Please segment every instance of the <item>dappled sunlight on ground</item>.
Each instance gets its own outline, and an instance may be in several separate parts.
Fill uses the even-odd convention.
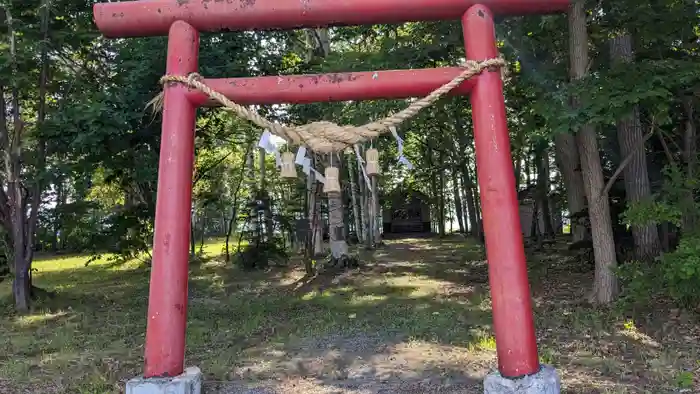
[[[222,242],[207,243],[204,254],[192,262],[190,272],[187,347],[187,364],[202,367],[208,392],[226,394],[247,392],[243,389],[257,387],[256,393],[314,394],[319,393],[480,393],[482,377],[496,366],[486,262],[481,248],[471,240],[456,237],[445,239],[414,239],[392,240],[376,252],[357,251],[365,265],[357,269],[306,278],[300,264],[257,272],[242,272],[221,259]],[[12,315],[7,282],[0,285],[0,308],[7,317],[0,322],[0,392],[101,393],[120,392],[124,380],[141,373],[150,267],[141,261],[115,262],[106,257],[85,266],[88,257],[74,256],[39,260],[34,283],[57,294],[56,298],[40,300],[30,316]],[[594,309],[581,302],[590,287],[591,273],[574,273],[555,252],[529,258],[541,361],[556,366],[563,377],[565,392],[587,394],[595,393],[672,392],[687,371],[696,372],[700,358],[697,328],[688,317],[650,318],[653,322],[669,322],[660,327],[612,309]]]

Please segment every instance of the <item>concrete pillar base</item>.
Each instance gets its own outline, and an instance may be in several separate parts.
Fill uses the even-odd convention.
[[[126,394],[201,394],[202,390],[202,374],[199,368],[195,367],[191,367],[186,369],[182,375],[170,378],[147,378],[139,377],[129,380],[126,385]]]
[[[497,372],[492,373],[487,376],[484,381],[484,394],[560,394],[561,386],[560,379],[555,369],[551,367],[543,365],[538,373],[520,378],[516,379],[509,379],[502,376]]]

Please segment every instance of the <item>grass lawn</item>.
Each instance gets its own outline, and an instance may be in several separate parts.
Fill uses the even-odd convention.
[[[225,264],[220,257],[221,243],[208,243],[204,260],[191,265],[186,364],[199,366],[205,374],[207,393],[238,393],[252,387],[266,387],[270,393],[478,393],[483,376],[496,366],[486,266],[481,248],[468,240],[453,238],[390,241],[384,249],[362,255],[366,267],[334,276],[325,274],[308,282],[297,265],[248,274]],[[115,393],[123,390],[123,381],[140,373],[142,367],[149,271],[137,262],[115,265],[103,260],[85,267],[86,257],[45,258],[36,262],[35,285],[58,293],[56,298],[38,301],[31,315],[19,316],[12,314],[9,282],[0,283],[0,393]],[[700,345],[696,319],[672,308],[627,314],[617,309],[594,309],[582,303],[593,276],[550,250],[547,254],[529,257],[541,361],[554,365],[563,377],[565,393],[644,393],[699,392]]]

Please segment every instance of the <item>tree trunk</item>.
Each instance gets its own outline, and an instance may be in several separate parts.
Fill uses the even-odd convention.
[[[334,259],[339,259],[348,254],[348,246],[345,237],[344,231],[343,208],[342,193],[338,192],[328,193],[329,226],[330,246],[331,254]]]
[[[257,186],[255,178],[255,166],[254,162],[255,148],[255,140],[249,139],[248,143],[249,147],[246,156],[245,164],[246,170],[246,178],[250,194],[248,197],[248,202],[251,202],[255,200],[257,196],[256,190]],[[248,222],[250,227],[248,233],[257,238],[260,232],[257,207],[251,206],[248,210],[249,219]],[[254,241],[258,244],[259,239]],[[253,239],[248,240],[252,243]]]
[[[639,107],[635,106],[632,113],[618,120],[617,125],[617,132],[620,148],[621,158],[632,157],[624,168],[623,173],[627,202],[633,204],[652,199],[645,149],[642,142],[644,138],[639,113]],[[657,224],[652,222],[642,226],[632,226],[636,258],[642,260],[653,260],[660,252],[660,242]],[[632,46],[632,37],[628,33],[612,37],[610,44],[611,60],[615,62],[630,63],[634,61],[634,56]]]
[[[370,176],[370,182],[367,186],[367,207],[368,219],[367,217],[368,237],[367,246],[370,248],[374,248],[375,244],[375,233],[376,229],[375,224],[375,212],[374,197],[375,193],[374,184],[374,176]]]
[[[613,270],[617,266],[609,203],[607,195],[600,195],[604,190],[604,181],[596,131],[592,125],[585,125],[577,132],[576,139],[581,150],[581,163],[586,195],[588,202],[596,269],[592,301],[604,304],[608,304],[614,300],[617,292],[617,281]],[[585,5],[583,0],[575,0],[572,4],[569,16],[570,36],[571,76],[573,80],[581,79],[586,76],[589,59],[588,38],[586,23]],[[572,97],[572,106],[579,106],[577,97]]]
[[[532,213],[532,219],[530,225],[530,238],[534,239],[537,243],[538,247],[540,246],[540,238],[539,217],[540,213],[539,212],[539,202],[535,198],[533,202]]]
[[[461,188],[459,189],[462,202],[463,220],[465,228],[465,234],[471,234],[470,221],[470,210],[472,209],[467,200],[467,196],[468,190],[467,192],[466,186],[463,181],[461,171],[457,176],[459,179]]]
[[[200,234],[200,239],[199,252],[202,253],[204,252],[204,247],[206,239],[207,219],[207,214],[206,210],[203,210],[201,219]]]
[[[473,196],[474,210],[477,228],[477,229],[475,234],[477,238],[483,240],[484,238],[482,220],[482,216],[480,202],[480,197],[478,188],[476,183],[472,181],[472,186],[470,190]],[[471,169],[467,169],[470,179],[475,179],[477,174],[476,167],[476,162],[474,167],[474,176],[472,176]]]
[[[313,218],[312,222],[314,255],[318,256],[323,254],[323,231],[324,225],[321,211],[322,207],[322,203],[321,199],[323,186],[320,182],[316,182],[314,190],[313,207],[312,211],[313,213]]]
[[[378,191],[378,179],[376,175],[371,177],[372,187],[372,199],[371,203],[372,207],[372,229],[373,241],[375,246],[381,245],[381,232],[380,225],[381,227],[380,211]]]
[[[366,224],[367,222],[366,217],[367,217],[366,194],[366,188],[364,179],[360,163],[358,161],[357,174],[358,200],[358,212],[360,220],[360,227],[361,237],[364,243],[367,243],[369,239],[369,231]]]
[[[433,232],[441,234],[442,213],[439,192],[437,183],[438,179],[434,176],[430,176],[429,184],[431,200],[431,210],[433,214],[431,214],[431,221],[433,224]],[[426,156],[428,167],[434,171],[433,151],[430,145],[428,143]]]
[[[460,190],[457,171],[453,169],[452,174],[453,195],[456,214],[460,233],[465,234],[465,228],[463,219],[463,215],[462,200],[460,194]]]
[[[439,232],[440,236],[445,236],[446,232],[446,214],[445,191],[444,166],[444,162],[443,151],[441,150],[438,154],[438,165],[440,169],[439,182],[438,196],[439,222]]]
[[[52,244],[52,252],[56,253],[59,248],[59,237],[61,237],[60,233],[61,225],[63,221],[62,208],[65,202],[64,183],[63,177],[59,176],[55,182],[56,190],[56,206],[54,209],[55,214],[53,227]]]
[[[532,181],[531,177],[532,175],[531,162],[532,164],[532,150],[530,146],[529,145],[528,149],[523,149],[526,151],[525,156],[525,172],[526,174],[525,179],[526,183],[526,187],[529,187],[531,185]]]
[[[51,0],[41,0],[41,34],[43,42],[41,46],[40,55],[41,69],[39,77],[39,99],[37,113],[37,124],[40,128],[45,121],[46,115],[47,87],[49,76],[49,65],[48,46],[50,45],[49,28]],[[27,226],[25,230],[25,259],[29,273],[31,290],[31,268],[35,246],[34,242],[36,235],[39,213],[40,204],[42,200],[41,196],[43,189],[42,176],[37,176],[34,180],[32,189],[28,197],[31,201],[31,204]],[[37,171],[44,171],[46,166],[46,142],[43,137],[39,136],[37,143]]]
[[[516,186],[516,192],[520,191],[522,172],[522,163],[523,161],[521,155],[522,157],[522,147],[515,152],[514,153],[514,161],[515,159],[514,166]]]
[[[567,202],[567,206],[570,217],[575,214],[586,211],[586,200],[583,179],[581,172],[579,151],[574,134],[560,133],[554,137],[555,147],[555,157],[566,190]],[[570,221],[570,230],[573,242],[578,242],[586,239],[588,231],[586,226],[583,221],[572,218]]]
[[[190,255],[193,259],[196,255],[196,222],[197,216],[194,210],[193,211],[192,215],[191,213],[190,236]]]
[[[371,249],[374,238],[372,233],[371,216],[372,216],[370,207],[371,191],[370,185],[368,185],[365,179],[359,163],[358,164],[358,184],[360,185],[361,201],[360,207],[362,211],[361,213],[365,244],[365,248]],[[360,152],[362,156],[364,149],[360,146]]]
[[[316,57],[326,57],[330,52],[330,40],[329,33],[327,28],[313,28],[305,30],[305,39],[307,47],[306,56],[306,61],[308,62],[312,60]]]
[[[478,218],[476,210],[476,203],[474,200],[473,185],[469,176],[469,172],[466,165],[462,172],[462,183],[464,190],[465,197],[469,222],[470,231],[469,231],[472,236],[477,237],[479,236],[478,231],[479,231]]]
[[[30,268],[31,260],[25,257],[25,248],[27,239],[25,229],[26,219],[24,207],[25,203],[22,195],[21,174],[21,141],[24,124],[21,115],[19,96],[19,88],[17,82],[18,66],[16,54],[16,36],[14,30],[13,20],[10,10],[5,9],[6,24],[8,29],[10,66],[12,86],[11,91],[11,105],[12,125],[10,131],[6,117],[7,110],[4,91],[4,86],[0,85],[0,137],[2,141],[4,169],[7,186],[6,192],[0,188],[0,193],[6,193],[2,199],[7,202],[7,209],[4,213],[6,221],[11,227],[8,231],[11,233],[13,254],[11,265],[13,266],[14,279],[12,287],[16,310],[21,313],[27,313],[30,308],[31,286]],[[47,14],[43,12],[42,24]]]
[[[338,193],[333,193],[329,198],[328,202],[329,206],[329,225],[330,247],[332,258],[337,260],[348,255],[348,245],[344,235],[344,227],[342,222],[343,218],[343,212],[342,197],[337,195]]]
[[[554,237],[555,233],[552,223],[552,218],[549,201],[549,173],[548,169],[549,165],[549,156],[547,150],[548,149],[546,140],[539,142],[535,152],[535,158],[537,166],[537,205],[541,209],[544,227],[543,232],[545,237]],[[536,219],[538,229],[539,231],[539,214]]]
[[[226,262],[230,261],[230,238],[237,223],[237,217],[238,200],[241,187],[244,183],[247,167],[245,162],[243,162],[239,170],[239,178],[233,193],[232,211],[231,215],[226,232]],[[248,152],[252,149],[252,145],[248,144],[244,153],[244,157],[248,157]]]
[[[272,194],[267,190],[266,175],[266,153],[264,149],[260,148],[259,151],[259,174],[260,178],[259,183],[259,189],[263,195],[267,197],[266,202],[266,209],[264,212],[264,222],[265,232],[268,242],[272,241],[274,233],[274,221],[272,211],[272,203],[273,199]]]
[[[231,236],[233,232],[233,229],[236,223],[236,218],[237,210],[234,204],[234,206],[232,209],[231,217],[228,222],[225,241],[225,252],[226,262],[230,262],[230,242]]]
[[[473,189],[475,185],[469,171],[469,160],[465,158],[461,171],[461,177],[462,189],[464,193],[464,198],[467,208],[464,213],[465,227],[469,227],[469,233],[473,236],[479,238],[479,233],[478,216],[474,199]],[[454,114],[455,126],[458,135],[457,144],[460,152],[466,152],[467,146],[469,143],[469,139],[467,135],[459,112],[456,110]],[[468,220],[469,226],[465,225]]]
[[[692,96],[687,96],[682,98],[682,103],[686,118],[684,128],[684,148],[683,155],[686,166],[686,178],[690,180],[695,179],[695,168],[697,160],[697,132],[694,121],[694,108]],[[696,231],[698,223],[698,215],[695,202],[694,194],[692,190],[688,190],[683,206],[684,210],[683,214],[682,223],[683,232],[687,233]]]
[[[360,213],[360,209],[358,199],[358,191],[356,187],[354,168],[352,164],[353,159],[348,156],[347,160],[348,162],[348,177],[350,181],[351,194],[352,204],[352,209],[354,221],[355,231],[358,238],[358,242],[362,243],[364,239],[364,234],[362,231],[362,227]]]

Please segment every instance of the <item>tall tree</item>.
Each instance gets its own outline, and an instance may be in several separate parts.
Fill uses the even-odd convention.
[[[623,170],[623,174],[627,201],[632,204],[653,200],[648,172],[644,140],[645,140],[640,119],[640,111],[639,106],[635,105],[631,113],[619,119],[617,123],[617,132],[622,158],[630,158]],[[644,260],[652,259],[658,255],[660,248],[660,241],[656,223],[652,222],[645,225],[632,225],[636,258]],[[628,33],[622,33],[612,38],[610,42],[610,56],[613,64],[628,64],[634,62],[634,54],[632,46],[632,36]]]
[[[25,39],[21,41],[17,38],[31,34],[31,25],[27,27],[26,22],[14,18],[15,9],[10,6],[0,6],[7,31],[9,54],[7,74],[10,80],[0,79],[0,146],[4,155],[4,180],[7,184],[0,193],[0,207],[4,228],[8,229],[12,243],[14,280],[13,291],[16,309],[21,312],[29,311],[32,292],[31,267],[33,259],[35,238],[43,189],[42,181],[45,164],[45,142],[37,131],[46,122],[49,69],[48,47],[50,42],[49,29],[51,4],[49,0],[40,0],[35,13],[29,10],[29,15],[38,15],[40,45],[34,46],[32,42]],[[31,93],[24,92],[20,84],[28,79],[27,74],[32,75],[23,68],[33,66],[31,50],[38,49],[38,83],[34,87],[39,92],[35,102],[29,105]],[[36,122],[31,122],[26,118],[33,107],[36,111]],[[6,86],[9,86],[9,111],[7,105]],[[32,139],[35,144],[33,152],[29,144]],[[11,120],[5,117],[10,112]]]
[[[604,192],[605,185],[595,126],[591,124],[585,124],[576,131],[576,139],[580,148],[583,179],[588,203],[588,211],[590,219],[595,263],[595,279],[593,292],[591,300],[604,304],[612,302],[617,294],[617,280],[613,271],[617,265],[609,203],[607,196]],[[571,78],[573,82],[587,77],[589,64],[589,46],[585,4],[584,0],[573,0],[569,14],[570,36]],[[570,99],[574,107],[579,106],[579,98],[575,96]]]

